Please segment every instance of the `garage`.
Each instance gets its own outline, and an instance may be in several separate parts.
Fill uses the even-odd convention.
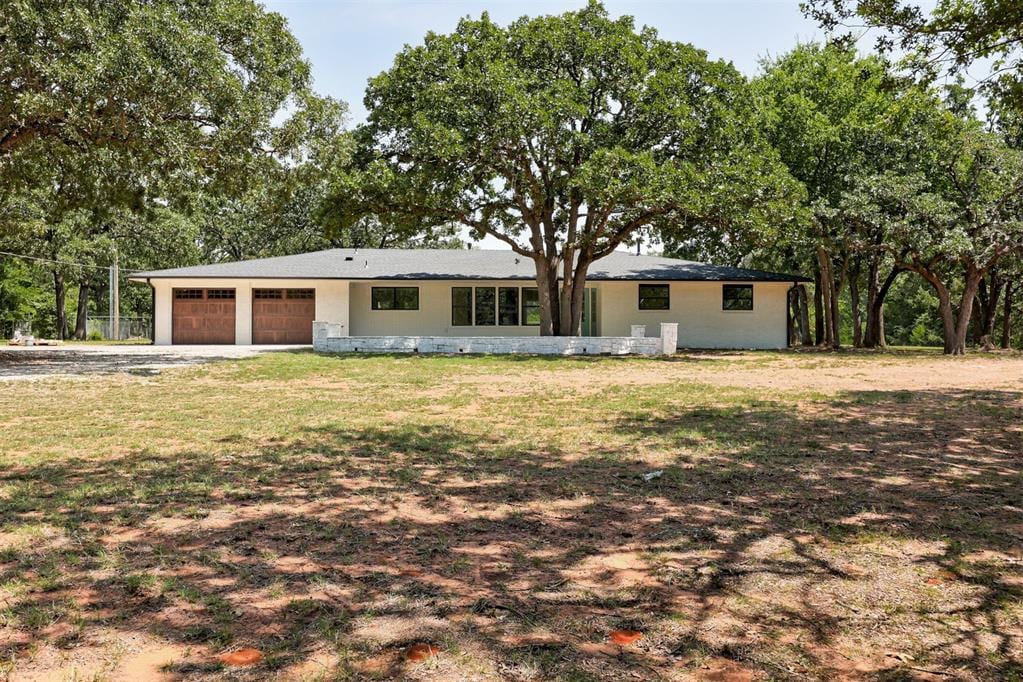
[[[236,294],[235,289],[219,288],[175,288],[173,292],[172,323],[172,344],[235,344]]]
[[[315,315],[315,289],[307,289],[253,289],[252,322],[253,344],[312,344],[312,325]]]

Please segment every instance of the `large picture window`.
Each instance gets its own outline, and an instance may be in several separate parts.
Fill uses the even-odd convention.
[[[452,326],[470,326],[473,324],[472,309],[473,299],[471,287],[452,287]]]
[[[419,310],[419,287],[373,287],[371,293],[371,310]]]
[[[518,326],[519,322],[519,287],[501,287],[498,292],[498,323],[502,326]]]
[[[726,285],[723,285],[722,309],[725,311],[753,311],[753,285]]]
[[[521,315],[522,321],[522,325],[529,326],[539,326],[540,322],[540,309],[538,288],[522,288],[522,311]]]
[[[638,306],[640,310],[670,310],[670,300],[669,285],[665,284],[639,284],[639,297]]]
[[[475,287],[475,304],[474,309],[476,326],[494,326],[496,323],[496,289],[492,287]]]

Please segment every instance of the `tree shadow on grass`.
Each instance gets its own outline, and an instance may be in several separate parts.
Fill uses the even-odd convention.
[[[64,648],[80,644],[92,628],[146,632],[194,650],[171,670],[189,678],[219,675],[212,654],[230,646],[256,646],[268,654],[265,663],[239,675],[300,674],[321,663],[358,675],[399,678],[410,670],[401,653],[412,642],[429,641],[446,652],[416,675],[607,679],[750,671],[774,677],[826,678],[841,675],[890,679],[930,670],[976,678],[1001,679],[1022,673],[1021,479],[1023,394],[1015,391],[852,392],[837,400],[803,407],[760,401],[717,407],[635,410],[602,427],[641,448],[677,453],[658,479],[644,480],[652,466],[642,458],[548,448],[525,450],[495,435],[482,438],[449,425],[402,425],[360,430],[341,425],[307,429],[288,441],[261,445],[233,436],[227,454],[141,452],[114,460],[91,458],[13,469],[0,477],[7,490],[0,521],[24,540],[0,556],[0,582],[13,597],[4,613],[4,657],[23,656],[41,642]],[[612,628],[640,629],[646,637],[627,651],[606,642]]]

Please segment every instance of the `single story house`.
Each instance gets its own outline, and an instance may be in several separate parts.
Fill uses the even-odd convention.
[[[313,320],[339,325],[343,336],[525,336],[538,334],[539,308],[533,261],[507,250],[399,249],[333,249],[296,255],[133,273],[130,279],[153,287],[154,344],[311,344]],[[616,252],[592,264],[585,287],[584,336],[629,336],[632,325],[648,325],[652,332],[661,322],[677,322],[679,348],[779,348],[788,345],[788,291],[805,277],[706,264],[668,258]]]

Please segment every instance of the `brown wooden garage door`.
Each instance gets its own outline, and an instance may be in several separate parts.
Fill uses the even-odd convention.
[[[173,290],[172,327],[172,344],[235,344],[236,297],[234,289],[217,289],[183,288]]]
[[[253,289],[253,344],[312,344],[312,325],[315,314],[315,289]]]

